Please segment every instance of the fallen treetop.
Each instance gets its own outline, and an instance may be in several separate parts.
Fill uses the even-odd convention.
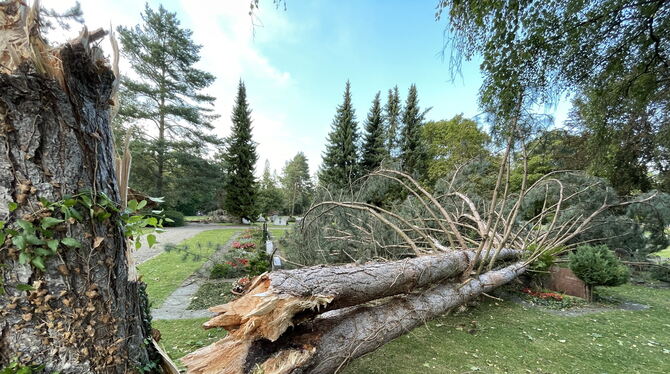
[[[396,261],[338,266],[319,266],[264,274],[251,280],[243,297],[226,304],[209,309],[219,314],[204,324],[206,328],[222,327],[230,331],[226,337],[181,359],[191,373],[222,373],[237,374],[257,372],[268,373],[330,373],[354,358],[373,350],[424,322],[480,294],[507,282],[525,270],[526,264],[522,261],[505,268],[462,281],[464,273],[471,269],[476,257],[475,251],[450,251],[442,254],[423,256]],[[505,249],[496,257],[501,261],[520,258],[523,252]]]
[[[418,292],[385,299],[375,304],[367,304],[326,312],[285,332],[274,341],[236,334],[231,334],[218,342],[187,355],[181,360],[188,368],[188,373],[205,374],[238,374],[249,373],[282,374],[315,373],[324,374],[336,372],[353,359],[373,351],[391,340],[469,300],[506,283],[525,271],[527,265],[523,262],[518,262],[501,269],[488,272],[462,283],[446,283]]]
[[[319,266],[287,271],[278,271],[263,275],[254,279],[244,296],[227,304],[210,308],[217,316],[204,324],[205,328],[223,327],[233,334],[250,338],[276,340],[292,325],[294,316],[304,312],[321,309],[332,310],[361,304],[386,297],[417,291],[445,280],[461,275],[475,259],[476,253],[472,251],[452,251],[446,253],[424,256],[391,262],[371,263],[363,265]],[[498,257],[501,261],[521,256],[521,251],[506,249]]]

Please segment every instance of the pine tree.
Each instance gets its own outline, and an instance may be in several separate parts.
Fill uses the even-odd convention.
[[[366,132],[362,152],[361,168],[364,173],[368,173],[379,167],[386,155],[384,127],[383,123],[382,112],[380,101],[380,94],[378,91],[374,98],[364,127]]]
[[[424,116],[425,112],[421,112],[419,105],[418,93],[415,84],[412,84],[409,89],[408,96],[406,100],[405,108],[402,114],[402,119],[403,125],[400,143],[400,151],[401,149],[400,159],[403,170],[410,173],[416,177],[422,178],[426,167],[426,149],[421,136]]]
[[[402,110],[398,87],[396,85],[393,89],[389,89],[388,94],[387,102],[384,108],[384,119],[386,123],[386,135],[385,143],[388,155],[393,158],[398,157],[399,153],[399,135],[401,119],[401,114]]]
[[[327,186],[332,186],[336,188],[343,188],[359,176],[358,151],[358,130],[354,110],[351,102],[350,83],[348,80],[345,87],[343,103],[337,107],[337,111],[332,124],[332,129],[328,136],[328,142],[323,159],[322,169],[319,176],[320,182]]]
[[[206,133],[214,128],[210,121],[217,117],[212,114],[214,98],[200,92],[214,83],[215,77],[211,74],[193,67],[200,59],[199,53],[201,46],[192,42],[192,31],[181,28],[176,13],[169,13],[161,4],[156,12],[147,5],[142,15],[143,23],[132,28],[119,27],[118,30],[123,53],[138,78],[123,77],[121,91],[121,107],[118,115],[123,120],[155,125],[155,136],[145,137],[151,151],[153,168],[151,177],[155,180],[155,189],[146,192],[160,196],[164,196],[165,180],[172,157],[171,153],[173,144],[177,142],[189,142],[192,149],[201,149],[210,144],[216,144],[219,139]]]
[[[254,170],[258,157],[256,153],[256,143],[252,140],[251,113],[247,100],[245,84],[240,80],[231,120],[233,124],[231,135],[226,140],[226,153],[224,157],[227,169],[227,176],[224,188],[225,195],[223,207],[229,214],[242,220],[244,218],[254,221],[257,216],[257,207],[255,203],[257,183],[254,174]]]

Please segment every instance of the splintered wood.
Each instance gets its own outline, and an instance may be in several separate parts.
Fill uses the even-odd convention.
[[[217,315],[204,324],[205,328],[223,327],[230,333],[223,339],[188,355],[181,360],[187,367],[189,373],[205,374],[282,373],[333,373],[346,365],[350,360],[369,352],[446,311],[513,279],[527,268],[523,261],[489,272],[463,282],[463,272],[470,268],[476,253],[469,251],[452,251],[444,254],[418,257],[399,261],[339,266],[322,266],[263,274],[252,281],[242,297],[227,304],[211,308]],[[504,261],[519,257],[520,251],[503,250],[497,259]]]

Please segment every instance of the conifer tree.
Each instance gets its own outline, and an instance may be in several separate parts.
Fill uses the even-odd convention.
[[[267,214],[279,211],[283,208],[284,202],[282,191],[278,187],[276,181],[271,172],[269,160],[266,159],[263,174],[259,184],[257,199],[257,203],[258,209],[261,214]]]
[[[383,125],[382,110],[380,102],[380,94],[378,91],[374,98],[364,127],[366,132],[362,152],[361,168],[364,173],[368,173],[379,167],[386,155],[384,127]]]
[[[398,157],[399,153],[399,136],[402,110],[398,87],[396,85],[393,89],[389,89],[387,101],[384,108],[384,118],[386,125],[385,143],[388,155],[393,158]]]
[[[337,111],[333,121],[331,131],[328,136],[328,142],[323,159],[322,168],[319,177],[320,181],[323,185],[330,186],[337,188],[343,188],[359,176],[358,149],[358,131],[355,113],[351,103],[350,82],[347,81],[344,94],[343,103],[337,107]]]
[[[210,121],[217,117],[212,114],[214,98],[200,92],[211,85],[215,79],[213,75],[193,67],[200,59],[199,53],[202,46],[193,43],[191,30],[182,28],[176,14],[167,11],[161,4],[157,10],[151,9],[147,4],[142,15],[143,23],[132,28],[120,27],[118,29],[123,54],[134,71],[137,78],[123,77],[120,94],[122,105],[119,112],[119,118],[127,122],[135,121],[142,125],[154,125],[156,136],[143,136],[150,152],[152,168],[151,177],[155,182],[155,188],[146,192],[160,196],[164,196],[165,177],[169,172],[172,148],[174,144],[188,142],[191,149],[202,149],[208,144],[216,144],[219,140],[206,132],[213,129]]]
[[[254,170],[258,157],[256,151],[256,143],[252,140],[251,113],[247,100],[245,84],[240,80],[231,120],[233,125],[231,134],[226,140],[226,152],[224,156],[226,167],[227,176],[224,188],[225,197],[222,208],[229,214],[241,220],[245,218],[254,221],[257,216],[257,206],[255,202],[257,185],[254,174]]]
[[[286,162],[284,169],[282,171],[282,176],[281,180],[285,196],[286,210],[291,216],[304,213],[310,205],[313,191],[313,186],[309,171],[308,161],[304,153],[299,152],[294,158]]]
[[[400,142],[400,148],[401,150],[400,159],[403,170],[410,173],[416,177],[423,177],[426,166],[426,148],[421,137],[424,116],[426,112],[421,112],[416,85],[412,84],[409,89],[408,95],[402,117],[403,127]]]

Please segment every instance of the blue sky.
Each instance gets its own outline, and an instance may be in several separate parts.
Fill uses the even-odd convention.
[[[351,81],[354,104],[361,127],[375,93],[380,90],[384,98],[389,88],[397,84],[404,100],[409,84],[416,83],[422,108],[432,107],[426,118],[434,120],[448,118],[460,113],[470,117],[478,115],[477,94],[481,81],[477,61],[463,63],[461,71],[453,80],[449,64],[449,50],[445,51],[446,59],[442,58],[446,21],[435,22],[435,0],[402,1],[398,0],[287,0],[287,10],[275,9],[270,0],[261,0],[261,8],[253,22],[248,15],[249,0],[196,1],[182,0],[152,1],[148,3],[155,8],[161,2],[168,10],[177,12],[184,27],[192,28],[195,41],[203,45],[199,67],[216,75],[218,79],[208,92],[217,97],[216,111],[222,116],[215,124],[219,135],[226,135],[230,128],[230,113],[238,80],[242,78],[246,83],[254,120],[254,136],[259,145],[258,174],[266,158],[270,159],[272,168],[280,171],[285,161],[300,151],[306,153],[313,173],[319,164],[336,106],[341,102],[346,79]],[[107,27],[112,22],[116,25],[133,25],[139,23],[143,2],[134,0],[81,0],[88,28]],[[568,106],[564,104],[548,113],[556,112],[558,123],[565,117]],[[52,0],[56,7],[71,4],[72,0]],[[122,63],[122,73],[131,69]]]

